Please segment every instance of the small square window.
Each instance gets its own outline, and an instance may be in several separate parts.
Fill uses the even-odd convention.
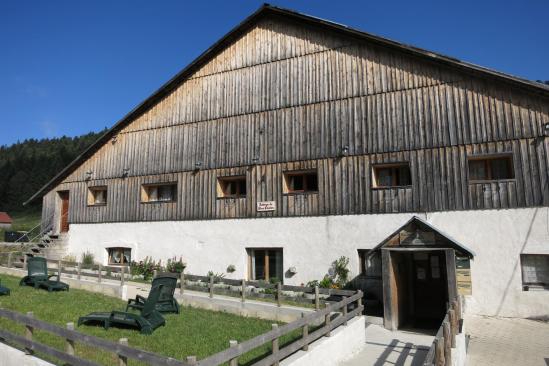
[[[373,165],[373,187],[376,188],[403,187],[411,186],[412,183],[409,163],[394,163],[396,164],[391,164]]]
[[[246,197],[247,188],[246,183],[246,176],[233,176],[231,177],[219,177],[217,181],[217,198],[241,198]]]
[[[114,247],[112,248],[107,248],[108,254],[108,265],[116,265],[131,264],[131,248]]]
[[[88,205],[93,206],[99,206],[106,205],[107,203],[107,187],[105,186],[98,186],[94,187],[89,187],[88,192]]]
[[[151,184],[142,186],[141,195],[141,201],[144,202],[154,203],[155,202],[176,202],[177,183],[163,183],[161,184]]]
[[[521,254],[520,258],[522,274],[522,278],[523,290],[527,291],[531,289],[549,289],[549,254]]]
[[[506,155],[502,156],[478,157],[471,157],[468,159],[469,179],[471,182],[494,181],[510,179],[514,179],[514,172],[512,159],[512,155]]]
[[[316,170],[311,170],[307,171],[284,172],[284,193],[307,193],[318,192],[318,176]]]

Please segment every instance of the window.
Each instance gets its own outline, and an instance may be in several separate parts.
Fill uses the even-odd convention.
[[[472,157],[468,159],[469,173],[469,180],[473,182],[476,181],[489,181],[509,179],[514,179],[514,172],[512,158],[509,154],[506,156],[480,157]]]
[[[282,249],[250,248],[252,249],[248,249],[249,263],[249,278],[252,280],[279,281],[283,281],[283,260]]]
[[[521,260],[523,290],[527,291],[532,288],[536,288],[549,289],[549,254],[544,255],[530,254],[522,254],[520,258]]]
[[[108,264],[111,265],[118,265],[127,264],[131,263],[131,248],[115,247],[113,248],[109,248],[107,249],[108,253]]]
[[[99,186],[95,187],[90,187],[88,190],[88,205],[93,206],[107,205],[107,187],[105,186]]]
[[[217,183],[217,194],[218,198],[235,198],[246,197],[246,176],[234,176],[232,177],[222,177],[218,178]]]
[[[381,278],[381,251],[379,251],[369,254],[370,250],[368,249],[358,249],[359,260],[360,268],[360,274],[370,278]]]
[[[318,178],[316,170],[310,170],[308,171],[302,171],[288,172],[284,173],[284,193],[299,193],[318,192]]]
[[[162,184],[157,184],[143,185],[142,187],[141,198],[142,202],[172,202],[176,201],[177,183],[164,183]]]
[[[377,165],[373,166],[373,188],[401,187],[409,186],[412,184],[409,163],[397,163],[393,164],[389,164]]]

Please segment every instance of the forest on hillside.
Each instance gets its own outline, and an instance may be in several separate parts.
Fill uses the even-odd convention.
[[[92,132],[81,136],[44,139],[28,139],[9,146],[0,146],[0,211],[6,211],[10,213],[40,209],[41,199],[27,207],[22,206],[23,202],[27,201],[30,197],[102,135],[105,131],[96,133]]]

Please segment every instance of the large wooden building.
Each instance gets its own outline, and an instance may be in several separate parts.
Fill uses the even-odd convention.
[[[548,176],[549,156],[549,87],[294,12],[266,5],[250,16],[111,128],[105,135],[30,199],[43,198],[43,229],[67,233],[68,252],[76,255],[89,250],[104,264],[144,259],[145,255],[160,259],[183,255],[191,273],[222,272],[231,264],[237,270],[228,276],[264,279],[275,277],[297,284],[324,277],[333,261],[343,255],[350,258],[352,276],[381,281],[381,267],[370,258],[383,258],[381,265],[397,268],[398,292],[382,282],[383,291],[372,290],[372,299],[385,297],[385,310],[403,315],[392,326],[400,325],[405,317],[419,317],[420,282],[431,286],[441,281],[452,283],[455,263],[445,261],[448,248],[455,252],[471,281],[463,287],[470,310],[482,314],[513,316],[548,316],[546,287],[549,283]],[[443,285],[438,302],[443,303],[452,290]]]

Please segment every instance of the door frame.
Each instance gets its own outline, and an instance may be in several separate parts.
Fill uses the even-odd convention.
[[[411,254],[418,251],[444,251],[444,255],[446,268],[446,274],[448,289],[448,298],[450,302],[457,297],[457,289],[455,261],[455,250],[448,248],[395,248],[387,247],[381,248],[382,258],[382,271],[383,293],[384,323],[385,328],[391,330],[397,330],[399,325],[399,305],[396,267],[393,262],[393,253],[407,253]]]
[[[63,190],[61,191],[57,191],[57,195],[59,204],[57,209],[57,213],[56,224],[58,233],[69,232],[69,224],[68,219],[70,208],[70,190]],[[65,201],[64,196],[66,196],[67,208],[65,220],[66,220],[66,226],[67,230],[63,232],[63,204]]]

